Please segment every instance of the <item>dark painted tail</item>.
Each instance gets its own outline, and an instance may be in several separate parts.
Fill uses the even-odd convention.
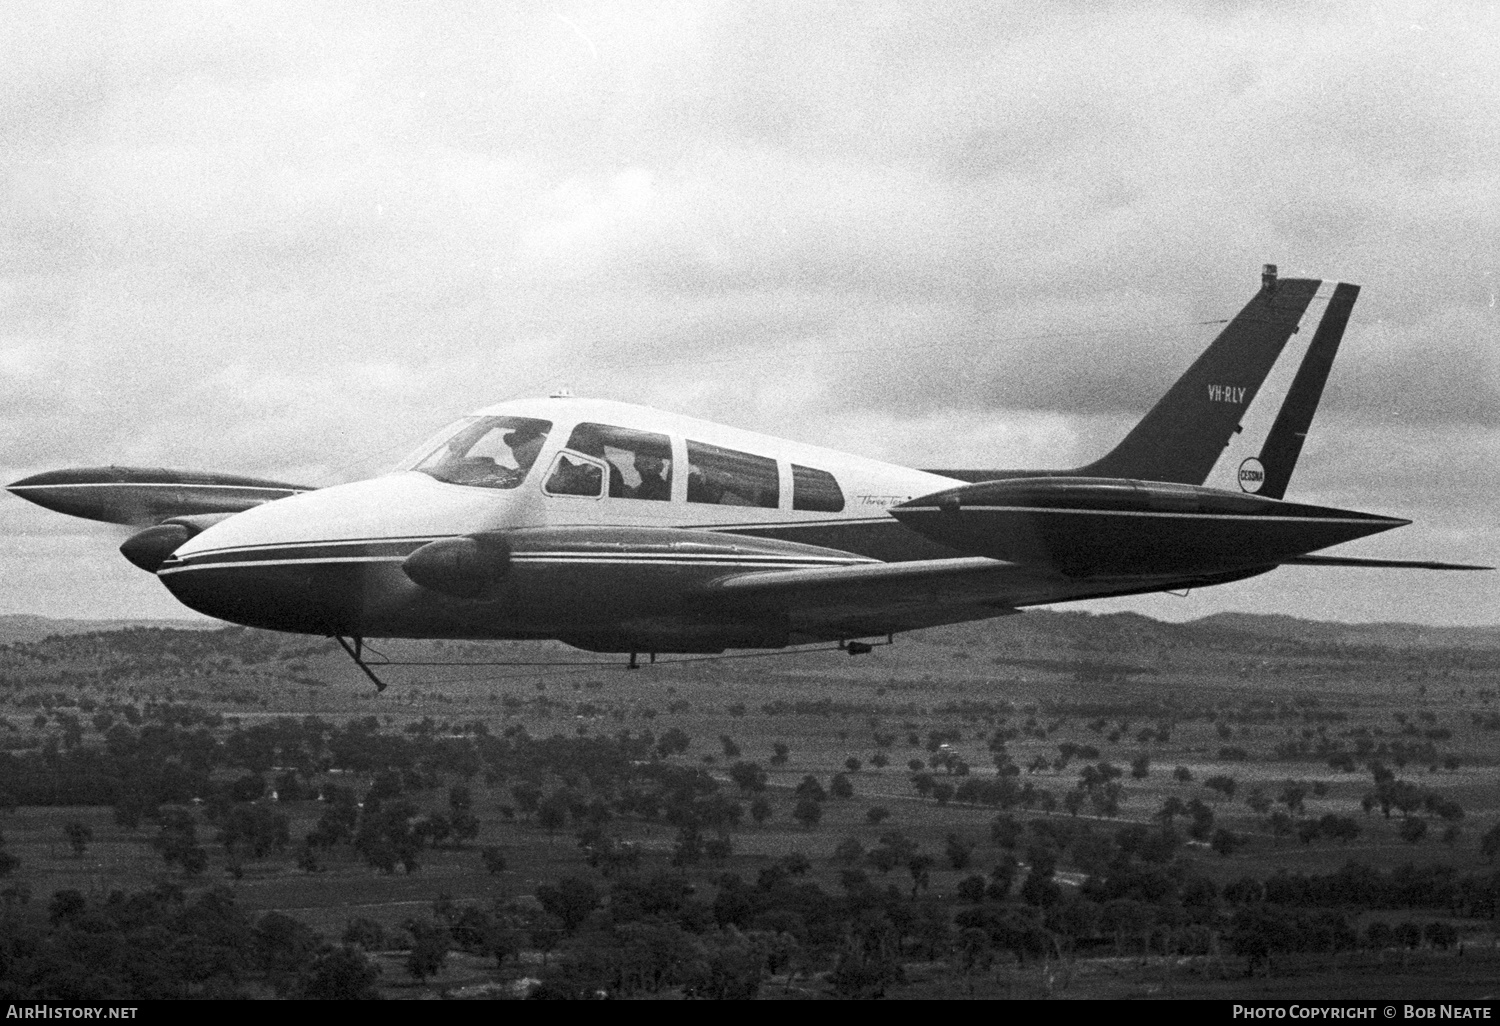
[[[1267,265],[1261,289],[1160,401],[1114,450],[1095,462],[1072,472],[1075,476],[1136,479],[1202,485],[1240,424],[1243,416],[1322,282],[1315,279],[1276,279],[1274,266]]]
[[[1202,485],[1240,424],[1242,418],[1322,282],[1315,279],[1277,279],[1275,265],[1266,265],[1260,290],[1166,394],[1113,451],[1087,466],[1065,471],[1032,471],[932,470],[938,474],[972,482],[1034,476],[1120,478]]]
[[[1240,486],[1243,490],[1276,499],[1283,498],[1314,416],[1359,291],[1359,286],[1341,283],[1336,286],[1306,354],[1259,455],[1259,468],[1247,460],[1239,470]]]

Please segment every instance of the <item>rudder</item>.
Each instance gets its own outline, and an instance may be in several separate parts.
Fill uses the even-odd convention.
[[[1259,455],[1263,478],[1259,488],[1246,488],[1242,464],[1241,487],[1256,494],[1278,499],[1283,498],[1304,443],[1360,289],[1357,285],[1339,283],[1335,288],[1309,346]]]

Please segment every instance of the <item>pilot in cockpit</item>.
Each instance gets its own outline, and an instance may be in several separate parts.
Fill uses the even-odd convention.
[[[536,460],[545,442],[546,434],[535,426],[523,425],[505,435],[503,441],[511,450],[516,466],[515,475],[517,479],[524,478]]]

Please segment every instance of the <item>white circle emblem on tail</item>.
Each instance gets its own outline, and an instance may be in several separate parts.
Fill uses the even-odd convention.
[[[1265,469],[1261,461],[1254,457],[1243,460],[1238,469],[1238,483],[1242,491],[1249,493],[1255,493],[1259,491],[1265,482]]]

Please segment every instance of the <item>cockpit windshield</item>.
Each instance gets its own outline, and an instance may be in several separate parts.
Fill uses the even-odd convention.
[[[419,471],[447,483],[502,489],[514,488],[524,480],[544,445],[552,425],[551,421],[513,416],[468,417],[452,426],[399,469]]]

